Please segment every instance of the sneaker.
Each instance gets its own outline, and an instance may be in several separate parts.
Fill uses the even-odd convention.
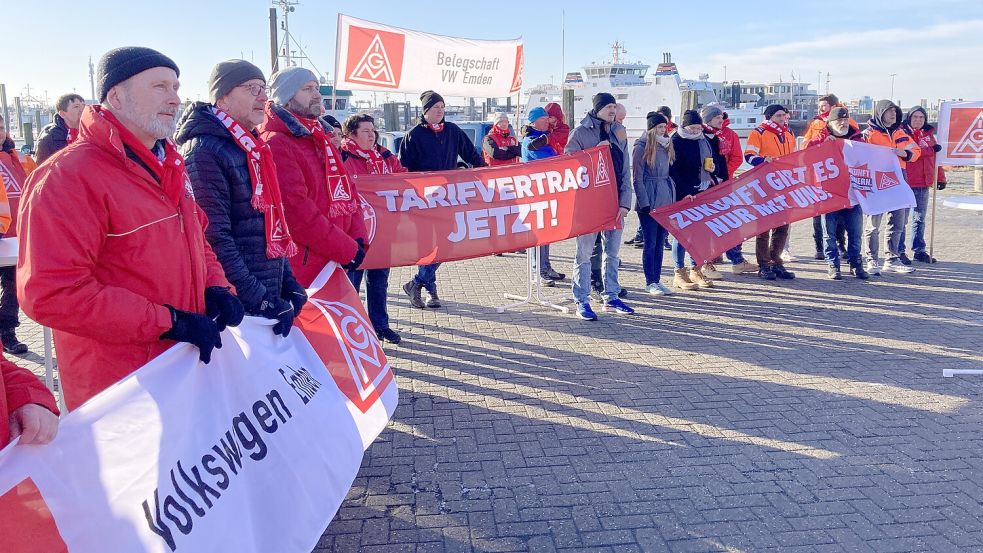
[[[775,265],[772,269],[777,278],[785,280],[791,280],[795,278],[795,274],[785,269],[783,265],[779,264],[780,265]]]
[[[0,332],[0,343],[2,343],[2,348],[4,352],[19,355],[24,354],[28,352],[28,347],[18,339],[14,329],[10,329]]]
[[[697,267],[692,267],[689,271],[689,275],[690,281],[694,283],[701,288],[711,288],[714,286],[712,281]]]
[[[878,265],[875,261],[868,261],[866,265],[866,270],[869,274],[873,276],[880,276],[881,274],[880,269]]]
[[[623,242],[624,245],[631,245],[642,242],[640,241],[642,240],[637,239],[634,237],[630,239]]]
[[[580,319],[588,321],[597,321],[597,316],[590,306],[589,302],[577,303],[577,314]]]
[[[842,280],[842,276],[841,271],[839,266],[833,265],[829,265],[827,272],[828,277],[832,280]]]
[[[814,256],[815,261],[816,260],[825,260],[825,255],[822,251],[817,251]]]
[[[550,268],[545,271],[541,272],[542,278],[548,280],[561,280],[565,279],[566,275],[565,274],[556,272],[554,269]]]
[[[625,299],[628,295],[628,290],[622,287],[618,294],[618,298]]]
[[[734,274],[741,274],[758,273],[758,264],[753,264],[745,260],[743,260],[740,262],[732,265],[732,270]]]
[[[413,279],[406,283],[402,287],[404,291],[410,299],[410,303],[413,308],[424,309],[426,306],[421,296],[422,286],[420,285]]]
[[[760,266],[758,271],[758,275],[761,279],[773,281],[777,279],[777,277],[775,273],[770,266]]]
[[[675,269],[675,272],[672,285],[679,289],[689,291],[698,289],[698,285],[691,280],[689,276],[689,272],[685,269]]]
[[[863,267],[863,266],[858,264],[851,267],[851,273],[857,278],[863,280],[869,280],[870,276],[867,271]]]
[[[669,242],[668,238],[664,241],[664,245],[663,246],[665,251],[670,251],[672,248],[670,241]]]
[[[392,344],[399,344],[401,341],[401,336],[390,328],[385,328],[376,331],[378,339]]]
[[[701,267],[701,273],[707,278],[711,280],[723,280],[723,275],[718,271],[713,263],[707,263]]]
[[[620,314],[632,314],[636,311],[627,305],[619,299],[614,299],[604,304],[603,309],[606,312],[610,312]]]
[[[653,283],[646,286],[646,290],[649,294],[659,296],[671,295],[673,293],[670,289],[659,282]]]
[[[596,301],[603,302],[603,289],[599,286],[592,284],[591,288],[590,297]]]
[[[644,241],[639,241],[634,244],[634,248],[639,249],[645,248],[644,247]]]
[[[896,273],[905,274],[911,273],[916,270],[912,267],[904,265],[899,259],[895,260],[886,260],[883,265],[882,270],[885,272],[892,272]]]
[[[938,261],[933,257],[931,257],[928,253],[923,251],[924,252],[915,252],[913,259],[916,261],[924,263],[935,263]]]
[[[426,303],[426,308],[437,308],[441,307],[440,299],[439,299],[437,291],[436,284],[433,284],[424,288],[430,296],[430,298]]]
[[[902,264],[906,266],[911,266],[912,264],[912,260],[908,257],[906,253],[900,253],[899,255],[899,259]]]

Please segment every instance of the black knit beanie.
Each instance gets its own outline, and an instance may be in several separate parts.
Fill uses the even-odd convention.
[[[176,63],[168,57],[153,49],[142,47],[121,47],[109,51],[102,56],[98,63],[96,80],[97,86],[96,92],[100,102],[104,102],[110,89],[114,86],[146,70],[157,67],[166,67],[172,69],[179,77],[180,73]]]
[[[667,124],[668,122],[667,118],[662,114],[658,112],[649,112],[646,117],[647,121],[647,131],[652,129],[660,124]]]
[[[608,105],[616,103],[616,99],[611,93],[602,92],[595,95],[592,100],[593,106],[593,112],[595,115],[602,109]]]
[[[663,105],[658,108],[656,112],[661,114],[666,117],[667,121],[672,119],[672,114],[671,109],[667,106]]]
[[[256,79],[261,80],[265,83],[266,79],[261,69],[246,60],[236,59],[231,59],[216,64],[211,71],[208,82],[211,101],[215,103],[229,93],[236,87],[248,81]]]
[[[437,102],[445,102],[442,96],[436,92],[432,90],[428,90],[421,94],[420,99],[423,105],[423,112],[425,113],[434,106]]]
[[[764,113],[766,119],[770,119],[776,114],[780,111],[784,111],[788,114],[788,110],[782,105],[778,104],[771,104],[765,108]]]
[[[703,120],[698,111],[692,110],[686,110],[683,115],[682,120],[679,126],[686,127],[692,125],[703,125]]]

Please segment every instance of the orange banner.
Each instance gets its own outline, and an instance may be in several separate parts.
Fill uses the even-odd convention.
[[[439,172],[356,176],[355,182],[361,198],[370,244],[362,268],[378,268],[435,263],[479,257],[552,243],[591,232],[617,228],[618,197],[616,180],[609,148],[599,147],[572,154],[507,166]]]

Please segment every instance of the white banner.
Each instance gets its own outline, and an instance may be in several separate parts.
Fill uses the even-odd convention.
[[[938,165],[966,166],[983,166],[983,101],[961,101],[959,102],[943,102],[940,110],[939,119],[938,142],[943,149],[938,153],[937,161]]]
[[[357,296],[343,271],[330,263],[314,286],[323,284],[297,319],[297,326],[285,340],[271,332],[272,321],[249,317],[239,327],[223,333],[223,348],[214,352],[209,365],[199,363],[197,349],[184,343],[174,347],[63,418],[57,439],[47,446],[9,446],[0,453],[0,551],[5,553],[52,552],[100,553],[237,551],[242,553],[311,552],[345,497],[360,466],[365,449],[385,427],[397,404],[397,388],[391,370]]]
[[[416,93],[433,90],[445,96],[490,97],[505,97],[520,91],[522,84],[523,60],[523,45],[521,39],[497,41],[465,39],[425,33],[362,20],[339,14],[336,53],[336,75],[338,88]]]
[[[890,148],[852,141],[844,141],[844,158],[850,172],[851,182],[849,197],[853,205],[860,204],[865,215],[876,215],[899,209],[915,207],[915,197],[907,182],[898,157]]]

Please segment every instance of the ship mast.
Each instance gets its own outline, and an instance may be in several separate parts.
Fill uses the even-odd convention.
[[[624,48],[624,44],[620,41],[616,41],[611,45],[612,49],[612,64],[620,64],[620,54],[627,54],[627,50]]]
[[[313,69],[315,74],[318,75],[323,84],[326,80],[323,75],[315,65],[304,49],[291,33],[289,26],[289,14],[295,11],[300,2],[296,0],[273,0],[272,3],[275,8],[279,8],[282,15],[280,26],[283,35],[278,47],[277,64],[278,68],[285,68],[293,66],[309,64]]]

